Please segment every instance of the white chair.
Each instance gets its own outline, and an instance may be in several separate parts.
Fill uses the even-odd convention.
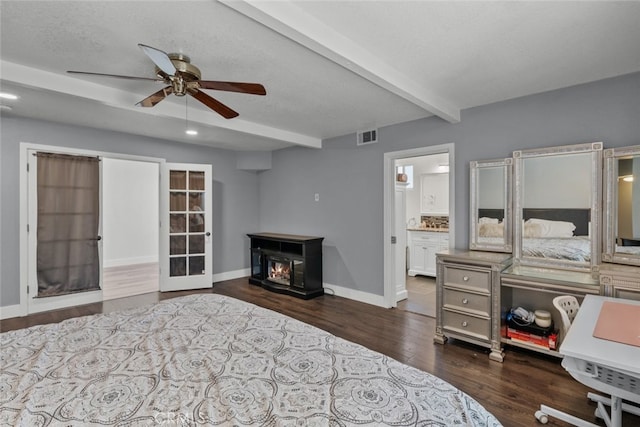
[[[573,320],[576,316],[580,306],[575,296],[565,295],[556,297],[553,300],[553,305],[559,312],[562,323],[559,333],[559,341],[561,343],[569,329]]]
[[[559,333],[559,344],[564,339],[580,307],[579,303],[575,297],[567,295],[553,298],[553,306],[558,310],[562,323]],[[535,416],[540,423],[547,424],[549,415],[553,417],[579,427],[598,427],[598,425],[585,421],[561,411],[541,404],[539,411],[536,411]],[[579,381],[593,388],[599,388],[601,391],[621,394],[619,390],[611,387],[604,386],[597,381],[589,381],[589,379],[582,378],[578,379],[576,375],[584,375],[581,369],[577,369],[575,360],[570,358],[565,358],[562,363],[563,367],[575,378]],[[599,404],[595,411],[595,416],[604,420],[606,425],[609,427],[613,425],[611,420],[606,410],[603,405],[611,406],[611,399],[588,391],[587,398]],[[628,412],[640,416],[640,407],[622,402],[620,410]],[[629,400],[636,401],[631,394],[623,394],[623,397]]]

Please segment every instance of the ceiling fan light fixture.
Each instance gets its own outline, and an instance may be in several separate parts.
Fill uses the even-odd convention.
[[[18,96],[17,95],[5,92],[0,92],[0,98],[4,99],[13,100],[17,100],[18,98]]]

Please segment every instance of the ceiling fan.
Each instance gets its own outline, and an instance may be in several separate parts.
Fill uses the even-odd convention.
[[[139,77],[79,71],[68,71],[66,73],[102,76],[128,79],[133,80],[146,80],[162,82],[167,86],[137,103],[136,106],[147,107],[153,107],[172,93],[177,96],[190,95],[211,109],[228,119],[238,116],[238,113],[199,89],[208,89],[243,93],[257,95],[266,95],[266,90],[261,84],[253,83],[214,81],[200,80],[201,76],[200,70],[190,62],[190,58],[184,54],[176,53],[166,53],[158,49],[142,44],[137,44],[141,49],[153,62],[156,66],[155,72],[157,77]]]

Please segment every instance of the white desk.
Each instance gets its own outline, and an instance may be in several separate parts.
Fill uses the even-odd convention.
[[[640,305],[640,301],[590,295],[586,295],[570,328],[558,351],[564,356],[562,365],[576,380],[588,386],[611,396],[611,400],[589,393],[589,398],[598,402],[598,416],[604,419],[607,426],[621,427],[622,410],[636,414],[640,414],[638,407],[621,403],[623,399],[640,404],[640,347],[597,338],[592,335],[604,301]],[[551,408],[541,406],[541,412],[572,423],[577,426],[597,426]],[[603,403],[611,404],[611,414],[609,418]],[[627,321],[640,323],[640,318]]]

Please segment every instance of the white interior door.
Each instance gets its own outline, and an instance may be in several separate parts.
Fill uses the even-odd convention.
[[[406,281],[406,224],[405,220],[406,214],[406,192],[404,188],[396,188],[395,195],[395,210],[394,215],[396,240],[395,255],[395,275],[396,297],[396,302],[407,298]]]
[[[209,288],[213,283],[212,246],[213,248],[212,229],[212,165],[165,163],[161,180],[161,217],[160,262],[161,268],[160,291],[170,291]]]

